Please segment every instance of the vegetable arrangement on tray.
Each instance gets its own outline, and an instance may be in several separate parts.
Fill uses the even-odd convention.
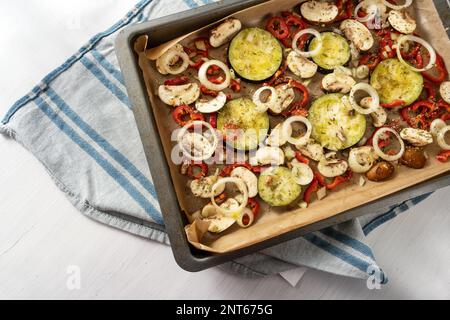
[[[416,35],[416,21],[407,13],[412,1],[378,0],[339,0],[335,1],[307,1],[288,12],[282,12],[267,19],[264,27],[245,27],[239,19],[229,18],[210,31],[209,37],[192,39],[185,45],[177,44],[164,53],[156,62],[157,71],[168,77],[158,90],[158,96],[166,104],[173,107],[172,118],[181,128],[175,135],[184,158],[180,171],[190,179],[189,188],[193,195],[206,201],[197,213],[187,214],[190,221],[198,219],[210,222],[209,232],[220,233],[236,224],[243,228],[251,226],[258,218],[263,203],[273,207],[293,206],[308,207],[315,199],[322,200],[330,192],[358,179],[362,187],[367,181],[380,182],[393,178],[397,164],[418,170],[424,168],[428,161],[427,146],[437,143],[442,150],[437,156],[438,161],[447,162],[450,156],[448,138],[450,114],[450,84],[444,61],[428,42]],[[317,79],[321,84],[321,96],[312,96],[309,85]],[[244,94],[247,85],[257,88]]]

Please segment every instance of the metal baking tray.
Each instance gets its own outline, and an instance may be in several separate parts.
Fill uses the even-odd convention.
[[[184,230],[187,221],[179,205],[159,135],[141,71],[138,65],[137,56],[133,50],[134,42],[138,37],[147,34],[152,40],[152,44],[158,45],[214,22],[234,13],[268,0],[228,0],[218,2],[181,13],[158,19],[124,29],[118,36],[116,42],[116,51],[133,109],[135,118],[140,134],[150,171],[153,177],[168,235],[171,243],[174,256],[180,267],[191,272],[198,272],[279,244],[369,213],[376,212],[384,208],[401,203],[412,198],[450,185],[450,174],[445,174],[388,196],[380,200],[350,210],[328,219],[304,227],[246,248],[225,254],[211,254],[193,248],[187,241]]]

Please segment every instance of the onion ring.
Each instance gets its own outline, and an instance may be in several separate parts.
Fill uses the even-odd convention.
[[[218,60],[210,60],[202,64],[199,70],[199,80],[207,89],[215,91],[221,91],[229,87],[231,83],[231,75],[230,70],[226,64]],[[207,76],[207,70],[213,65],[217,66],[224,71],[225,75],[225,79],[223,83],[219,84],[215,84],[210,81]]]
[[[426,41],[421,38],[418,37],[413,35],[401,35],[397,41],[397,46],[396,50],[398,59],[405,65],[407,66],[414,71],[419,72],[424,72],[433,68],[436,63],[436,61],[437,57],[436,52],[432,46]],[[420,44],[427,49],[430,55],[430,60],[427,66],[421,69],[416,68],[407,63],[403,58],[403,57],[401,53],[402,44],[407,40],[409,40]]]
[[[165,54],[165,55],[161,57],[161,62],[164,67],[164,70],[168,73],[172,75],[176,75],[180,74],[185,71],[186,71],[190,64],[190,60],[188,55],[183,51],[170,51]],[[183,60],[183,62],[178,68],[174,69],[171,67],[170,62],[174,57],[178,57]]]
[[[352,88],[348,98],[351,105],[357,112],[366,115],[370,114],[376,111],[380,104],[380,101],[379,96],[376,90],[370,85],[366,83],[359,83],[352,87]],[[355,93],[358,91],[364,91],[368,93],[371,97],[371,107],[369,108],[364,108],[359,105],[355,100]]]
[[[382,3],[387,7],[391,9],[397,10],[401,10],[408,7],[412,4],[412,0],[406,0],[404,4],[402,5],[397,5],[393,4],[386,0],[382,0]]]
[[[226,216],[231,217],[235,217],[237,221],[238,218],[236,214],[242,215],[241,214],[246,207],[248,203],[248,191],[247,187],[245,183],[242,179],[235,177],[224,178],[220,179],[217,183],[212,186],[211,193],[211,202],[218,212]],[[236,185],[243,196],[243,198],[238,209],[230,210],[222,208],[217,204],[214,196],[217,189],[223,185],[225,185],[228,183],[232,183]]]
[[[301,163],[297,161],[294,161],[290,164],[292,164],[292,173],[294,174],[296,183],[302,186],[306,186],[310,184],[313,180],[314,178],[314,174],[310,166],[304,163]]]
[[[253,100],[254,103],[257,107],[256,111],[259,113],[263,113],[267,111],[270,107],[276,103],[277,99],[277,93],[275,88],[270,86],[265,86],[260,88],[254,93]],[[262,102],[260,98],[260,96],[262,92],[267,91],[265,90],[269,90],[271,93],[270,99],[266,102]]]
[[[400,159],[403,155],[405,151],[405,145],[399,134],[394,130],[391,128],[386,127],[379,129],[375,134],[373,138],[373,145],[375,153],[381,158],[387,161],[396,161]],[[379,146],[379,140],[381,136],[388,132],[394,134],[400,143],[401,148],[399,152],[395,155],[389,155],[383,152]]]
[[[283,134],[283,135],[287,140],[290,143],[294,145],[305,145],[309,140],[312,133],[312,125],[310,121],[304,117],[302,116],[295,116],[288,118],[283,124],[282,130]],[[295,122],[301,122],[306,125],[307,129],[307,132],[302,137],[298,138],[293,138],[292,135],[292,131],[290,135],[289,133],[292,129],[292,124]]]
[[[179,146],[180,146],[181,150],[186,157],[193,161],[203,161],[211,158],[215,152],[219,143],[219,139],[212,125],[206,122],[202,121],[195,121],[188,124],[182,128],[178,134],[177,138]],[[182,141],[183,137],[187,134],[189,129],[194,126],[204,126],[210,131],[212,135],[214,140],[206,150],[206,152],[203,152],[203,155],[199,157],[193,156],[190,151],[185,149]]]
[[[436,119],[431,123],[430,127],[430,131],[433,136],[438,136],[439,132],[446,126],[446,122],[444,120],[440,119]]]
[[[247,228],[251,226],[253,223],[255,219],[253,212],[248,208],[245,208],[240,216],[236,221],[239,226],[243,228]],[[245,225],[243,221],[243,220],[245,216],[248,216],[249,218],[249,222]]]
[[[363,17],[359,17],[358,13],[362,7],[363,6],[366,4],[366,1],[362,1],[355,7],[354,16],[355,14],[355,19],[359,21],[360,22],[367,22],[374,19],[376,16],[378,12],[378,8],[377,6],[373,4],[368,7],[368,13],[367,15]]]
[[[293,49],[300,55],[303,57],[308,58],[318,55],[322,49],[323,45],[322,36],[317,30],[310,28],[299,31],[295,36],[294,36],[292,44]],[[319,43],[316,49],[312,51],[306,52],[301,51],[298,47],[298,39],[305,34],[310,34],[314,36],[318,39]]]
[[[445,137],[446,133],[450,131],[450,125],[447,125],[440,130],[437,136],[437,141],[440,147],[445,150],[450,150],[450,145],[445,141]]]

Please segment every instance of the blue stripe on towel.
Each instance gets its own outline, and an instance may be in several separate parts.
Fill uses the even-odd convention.
[[[81,57],[81,62],[99,81],[113,94],[123,103],[130,108],[131,108],[131,104],[127,95],[113,83],[109,80],[103,72],[91,61],[85,57],[83,57],[82,59]]]
[[[324,235],[334,239],[350,247],[368,257],[374,260],[375,260],[375,258],[371,249],[366,245],[358,240],[355,239],[349,236],[348,235],[337,230],[332,227],[330,227],[320,231]]]
[[[190,8],[194,8],[198,6],[195,2],[194,0],[184,0],[184,1],[189,7]]]
[[[304,236],[304,238],[311,243],[332,255],[349,264],[353,266],[362,272],[367,273],[371,264],[361,259],[356,257],[349,253],[333,245],[317,236],[312,234]],[[383,284],[387,282],[387,279],[381,270],[381,279]]]
[[[157,197],[155,189],[151,181],[144,176],[124,155],[106,140],[77,114],[54,90],[48,87],[47,93],[50,98],[61,111],[68,117],[83,131],[128,172],[157,200]]]
[[[124,81],[123,76],[120,70],[119,70],[112,64],[107,60],[105,56],[95,49],[94,48],[91,52],[94,58],[99,62],[102,67],[106,70],[118,81],[123,85],[125,85]]]
[[[143,0],[136,5],[135,8],[128,13],[125,18],[120,21],[104,32],[98,34],[89,40],[88,44],[79,49],[78,53],[69,58],[65,63],[50,73],[42,80],[42,84],[48,85],[62,73],[69,69],[74,64],[78,61],[88,52],[103,39],[109,36],[130,23],[132,19],[141,13],[153,0]],[[3,124],[7,124],[15,113],[21,108],[29,102],[33,100],[42,92],[42,88],[39,85],[32,89],[32,93],[27,94],[15,103],[8,112],[2,122]]]
[[[100,154],[90,145],[84,140],[62,119],[57,115],[41,97],[36,97],[36,103],[40,110],[62,131],[74,142],[93,159],[138,203],[151,217],[154,221],[163,225],[163,221],[157,209],[133,186],[128,179],[117,170]]]

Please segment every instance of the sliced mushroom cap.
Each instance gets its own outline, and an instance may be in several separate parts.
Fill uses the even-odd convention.
[[[296,146],[296,147],[302,154],[315,161],[321,161],[324,157],[324,148],[320,144],[316,142],[312,139],[310,139],[308,143],[305,145],[300,145]]]
[[[219,178],[220,177],[214,176],[208,176],[210,177],[206,177],[192,181],[190,185],[191,190],[194,195],[194,196],[199,197],[204,199],[208,199],[211,198],[212,187],[216,184]],[[218,196],[219,195],[225,191],[225,185],[221,186],[222,187],[217,188],[216,192],[214,196]]]
[[[339,160],[335,159],[337,160],[323,160],[319,162],[318,167],[319,172],[325,177],[330,178],[332,178],[337,177],[342,175],[347,171],[349,166],[346,160]]]
[[[266,144],[273,147],[280,147],[286,144],[287,142],[287,137],[284,136],[283,131],[283,123],[279,123],[274,129],[273,128],[269,136],[266,141]],[[290,130],[290,134],[292,134],[292,126]]]
[[[359,21],[351,19],[347,19],[341,23],[340,28],[343,32],[346,38],[354,44],[356,48],[362,51],[366,51],[371,49],[374,44],[374,39],[369,29]]]
[[[232,39],[234,35],[235,35],[241,30],[242,26],[240,19],[231,18],[226,20],[217,27],[211,31],[210,39],[210,43],[215,49],[223,45]]]
[[[450,81],[446,81],[442,83],[441,82],[440,89],[440,94],[442,98],[446,103],[450,103]]]
[[[172,106],[189,105],[197,101],[200,96],[200,90],[199,86],[195,83],[189,83],[189,84],[173,86],[169,85],[162,85],[159,87],[158,94],[161,100],[166,104]]]
[[[156,60],[157,71],[164,75],[170,74],[169,73],[166,69],[166,66],[164,62],[166,57],[174,52],[184,52],[183,46],[180,44],[176,44],[168,50]],[[176,64],[179,58],[175,57],[171,59],[173,60],[168,61],[170,65]]]
[[[284,164],[285,159],[283,150],[277,147],[262,147],[257,151],[255,156],[258,161],[261,165],[272,165],[279,166],[283,164]]]
[[[225,93],[221,92],[220,92],[217,97],[211,100],[198,100],[195,105],[196,108],[199,112],[204,113],[214,113],[222,109],[225,105],[227,101],[227,97]]]
[[[204,219],[203,221],[211,222],[209,226],[208,231],[214,233],[220,233],[228,229],[233,226],[236,222],[236,220],[230,217],[224,216],[219,216],[209,219]]]
[[[379,106],[378,106],[373,113],[370,114],[371,117],[373,121],[373,125],[378,128],[379,128],[385,125],[387,121],[388,115],[386,111],[383,107]],[[372,101],[371,97],[365,97],[360,101],[360,105],[365,108],[370,108],[371,106],[371,101]]]
[[[345,94],[349,93],[356,82],[351,76],[351,71],[344,68],[336,68],[334,72],[325,76],[322,81],[322,85],[323,89],[329,92],[339,92]]]
[[[270,107],[270,111],[275,114],[280,114],[289,107],[294,100],[295,98],[295,94],[294,90],[291,86],[287,84],[282,84],[284,85],[277,86],[276,88],[277,96],[277,100],[275,104]]]
[[[389,12],[388,19],[389,22],[393,28],[401,33],[405,34],[409,34],[413,33],[416,29],[417,25],[415,20],[406,12],[399,11],[395,10],[392,10]]]
[[[290,70],[296,75],[301,78],[307,79],[312,77],[316,74],[318,69],[318,65],[311,61],[300,55],[295,51],[291,51],[287,58],[287,63]]]
[[[242,179],[246,185],[248,190],[248,195],[251,199],[252,198],[256,197],[258,193],[258,189],[257,185],[258,183],[258,179],[254,173],[247,169],[243,167],[237,167],[231,172],[230,176],[232,177],[236,177]]]
[[[418,147],[422,147],[433,143],[433,137],[431,133],[427,131],[419,129],[409,128],[404,128],[400,133],[401,138],[414,146]]]
[[[318,23],[329,23],[335,20],[339,13],[337,6],[333,4],[328,2],[314,1],[307,1],[302,4],[300,8],[301,13],[303,17],[307,20],[311,22]]]

